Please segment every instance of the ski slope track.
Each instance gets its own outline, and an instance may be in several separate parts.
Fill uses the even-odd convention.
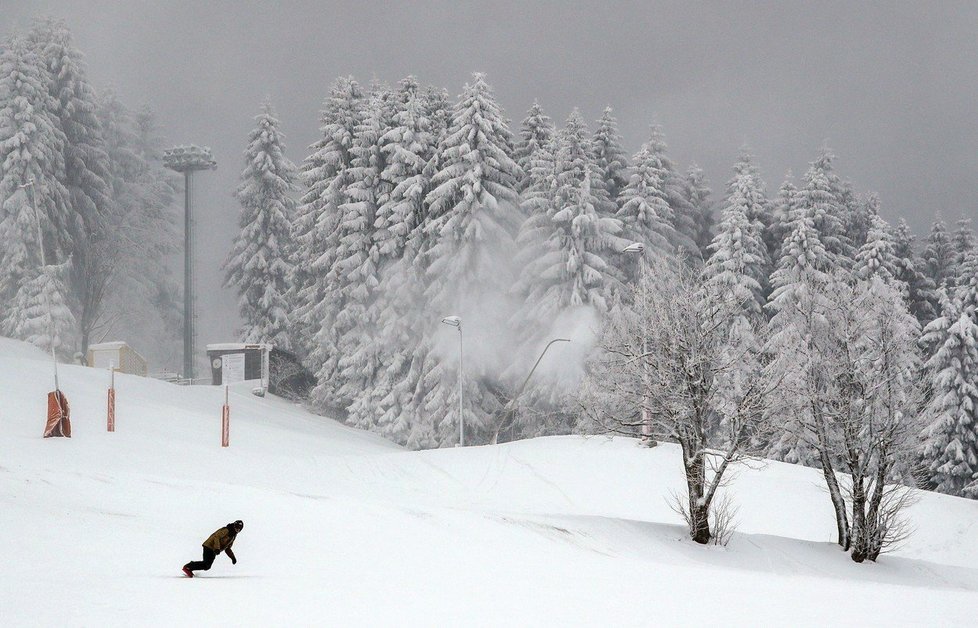
[[[51,364],[39,350],[0,338],[0,626],[638,626],[973,625],[978,611],[978,503],[924,492],[909,513],[916,532],[904,546],[873,564],[856,565],[833,543],[834,519],[818,471],[774,462],[740,468],[728,490],[739,509],[737,531],[727,547],[694,545],[668,503],[683,486],[678,448],[668,445],[645,450],[629,439],[551,437],[489,447],[411,452],[273,397],[256,398],[245,388],[231,390],[231,447],[220,448],[221,388],[183,387],[133,376],[117,376],[117,432],[105,432],[107,371],[62,364],[61,385],[72,405],[73,439],[41,439],[46,394],[52,387]],[[212,569],[193,579],[182,577],[180,566],[200,557],[200,544],[213,530],[239,517],[247,525],[234,545],[238,565],[219,555]]]

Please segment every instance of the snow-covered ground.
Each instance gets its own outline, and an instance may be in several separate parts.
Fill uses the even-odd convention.
[[[626,439],[557,437],[497,446],[407,453],[377,437],[311,415],[289,403],[232,389],[231,448],[220,448],[220,388],[186,388],[137,377],[117,376],[117,432],[105,432],[106,371],[62,365],[62,386],[72,405],[73,439],[41,439],[46,393],[51,387],[50,365],[40,351],[0,338],[0,626],[94,626],[601,625],[974,625],[978,604],[978,502],[924,493],[910,513],[917,532],[903,548],[873,564],[856,565],[832,543],[834,520],[817,471],[776,463],[741,470],[730,489],[739,509],[739,530],[728,547],[700,547],[690,542],[668,501],[682,487],[678,451],[667,445],[647,450]],[[179,567],[200,555],[200,543],[217,527],[240,517],[247,525],[235,545],[237,566],[222,556],[197,579],[184,578]]]

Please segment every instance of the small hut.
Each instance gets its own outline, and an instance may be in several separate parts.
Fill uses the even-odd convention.
[[[88,366],[107,369],[113,367],[120,372],[134,375],[147,376],[147,361],[126,343],[122,341],[115,341],[89,345],[87,359]]]

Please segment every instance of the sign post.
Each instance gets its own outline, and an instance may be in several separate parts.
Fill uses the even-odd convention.
[[[226,385],[245,381],[246,372],[245,371],[245,353],[232,353],[221,356],[222,364],[222,378],[221,383]]]
[[[115,432],[115,401],[114,378],[114,373],[115,369],[114,364],[110,364],[110,386],[108,390],[107,407],[107,432]]]
[[[222,409],[222,447],[229,447],[229,415],[230,415],[228,398],[229,392],[229,387],[225,385],[225,403]]]

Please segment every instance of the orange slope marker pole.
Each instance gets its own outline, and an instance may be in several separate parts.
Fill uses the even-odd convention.
[[[222,409],[222,447],[229,447],[229,420],[230,412],[228,398],[228,388],[226,385],[225,390],[225,403]]]

